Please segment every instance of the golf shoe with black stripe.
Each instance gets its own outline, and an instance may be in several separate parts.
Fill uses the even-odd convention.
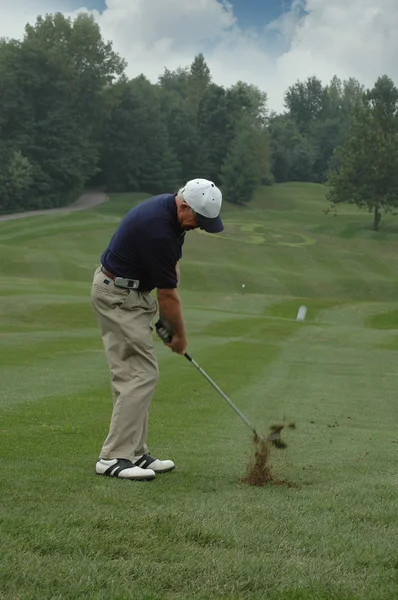
[[[147,453],[148,454],[141,455],[134,457],[133,464],[138,467],[145,470],[149,469],[154,471],[157,474],[164,473],[172,471],[175,467],[174,461],[168,460],[160,460],[154,457]]]
[[[153,480],[156,476],[154,470],[137,466],[131,461],[127,459],[114,459],[106,460],[100,458],[96,464],[96,474],[99,475],[107,476],[131,480]]]

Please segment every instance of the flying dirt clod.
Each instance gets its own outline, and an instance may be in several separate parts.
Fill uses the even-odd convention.
[[[265,486],[268,484],[280,485],[282,484],[291,485],[286,482],[282,482],[276,479],[269,463],[271,447],[273,446],[279,449],[287,448],[287,444],[280,439],[280,434],[284,427],[284,424],[275,424],[270,427],[270,434],[266,437],[261,437],[255,434],[252,439],[255,445],[255,449],[254,456],[250,463],[246,474],[241,482],[254,486]],[[288,428],[295,429],[295,423],[289,423]]]
[[[242,482],[253,486],[264,486],[274,481],[274,477],[269,464],[269,455],[271,442],[266,439],[255,436],[254,435],[253,440],[256,447],[254,458],[248,468],[247,474],[245,476],[242,480]]]

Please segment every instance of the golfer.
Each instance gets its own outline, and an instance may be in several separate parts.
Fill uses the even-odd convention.
[[[174,333],[171,343],[166,343],[174,353],[184,354],[188,346],[180,298],[177,290],[179,278],[178,262],[181,258],[186,231],[199,228],[210,233],[218,233],[224,229],[220,214],[223,194],[214,183],[205,179],[193,179],[175,194],[163,194],[147,199],[129,211],[122,220],[101,257],[99,266],[95,272],[91,290],[91,301],[99,326],[110,372],[113,407],[109,431],[101,450],[96,466],[96,474],[134,480],[154,479],[157,474],[171,471],[176,467],[172,460],[161,460],[151,455],[147,445],[148,421],[150,406],[159,375],[153,340],[151,323],[157,312],[170,323]],[[157,290],[157,301],[149,292]]]

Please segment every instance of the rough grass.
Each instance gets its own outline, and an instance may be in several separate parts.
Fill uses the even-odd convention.
[[[322,214],[325,203],[321,186],[299,184],[263,189],[250,208],[225,207],[226,234],[215,238],[192,232],[185,243],[181,289],[190,342],[189,351],[263,434],[272,423],[295,421],[297,429],[282,432],[288,449],[271,451],[272,474],[293,486],[249,486],[242,482],[253,452],[252,433],[194,367],[156,342],[162,376],[151,409],[149,446],[156,455],[174,459],[178,469],[151,482],[135,483],[96,478],[93,467],[108,426],[111,406],[107,366],[89,300],[91,278],[101,252],[123,213],[143,196],[120,195],[106,205],[86,213],[38,217],[0,224],[0,317],[0,428],[1,440],[0,515],[0,600],[84,599],[101,600],[220,599],[239,600],[392,600],[398,597],[396,469],[398,448],[396,386],[398,300],[395,269],[398,241],[394,218],[388,217],[379,236],[370,231],[371,218],[350,209],[335,218]],[[300,304],[308,305],[307,321],[298,324],[295,319]]]

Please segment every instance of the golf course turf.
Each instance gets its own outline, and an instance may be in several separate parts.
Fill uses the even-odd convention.
[[[398,219],[383,215],[380,233],[372,232],[372,216],[344,206],[337,217],[325,214],[325,188],[314,184],[283,184],[262,188],[249,206],[223,205],[225,233],[214,237],[198,231],[188,233],[181,265],[181,293],[189,340],[188,350],[262,434],[274,423],[296,423],[281,432],[287,449],[271,449],[269,460],[275,478],[287,485],[250,486],[243,481],[254,448],[251,431],[197,370],[181,356],[174,355],[154,336],[160,367],[160,378],[150,413],[149,448],[156,457],[175,460],[176,470],[145,484],[95,476],[95,462],[108,429],[111,406],[109,375],[98,328],[90,304],[90,285],[100,256],[121,217],[146,194],[120,194],[90,211],[40,216],[0,223],[1,367],[0,420],[1,448],[0,479],[0,600],[220,600],[393,600],[398,598],[398,406],[396,394],[398,371]],[[295,321],[300,305],[308,307],[305,322]]]

